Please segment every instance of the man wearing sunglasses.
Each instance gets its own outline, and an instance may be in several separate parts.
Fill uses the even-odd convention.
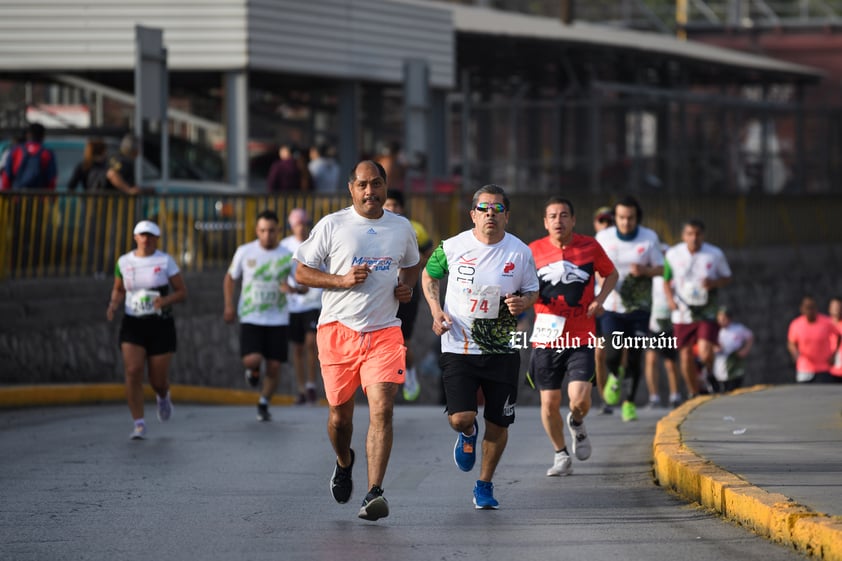
[[[442,354],[440,361],[450,427],[459,433],[454,449],[454,461],[459,469],[468,472],[474,467],[479,429],[477,421],[478,391],[483,390],[485,433],[482,440],[482,458],[479,476],[474,488],[475,509],[497,509],[499,504],[493,495],[492,478],[507,443],[509,425],[514,421],[520,361],[519,351],[510,344],[517,322],[516,317],[534,303],[537,297],[538,281],[531,253],[522,241],[505,231],[509,216],[509,201],[503,189],[496,185],[486,185],[474,194],[470,214],[474,227],[442,242],[433,253],[422,273],[422,286],[432,314],[434,334],[441,336]],[[440,302],[440,281],[448,276],[444,308]]]

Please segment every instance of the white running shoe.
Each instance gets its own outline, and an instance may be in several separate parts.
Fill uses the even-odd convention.
[[[555,453],[553,466],[552,466],[547,470],[546,475],[551,477],[556,476],[564,476],[572,474],[573,470],[572,465],[572,461],[569,455],[564,451]]]
[[[420,385],[415,368],[407,368],[405,372],[405,380],[402,391],[404,399],[407,401],[413,401],[418,398],[421,390]]]
[[[164,422],[170,419],[172,415],[174,408],[172,404],[169,391],[164,399],[159,396],[156,396],[157,400],[157,416],[159,421]]]
[[[572,422],[573,420],[572,412],[570,412],[567,417],[567,423],[572,441],[573,452],[577,459],[581,461],[587,460],[591,454],[591,446],[585,427],[584,422],[577,426],[574,426]]]
[[[140,440],[144,439],[146,433],[146,429],[145,424],[141,423],[139,424],[135,424],[132,432],[130,435],[130,440]]]

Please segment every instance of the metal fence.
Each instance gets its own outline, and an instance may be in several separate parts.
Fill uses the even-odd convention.
[[[293,208],[304,208],[314,220],[350,204],[349,197],[236,195],[226,196],[150,196],[128,197],[122,195],[0,192],[0,278],[7,279],[80,276],[104,276],[112,273],[117,257],[133,248],[132,228],[140,219],[156,220],[162,230],[160,249],[172,255],[185,272],[226,268],[237,246],[255,239],[256,216],[265,208],[276,211],[284,224],[284,235],[290,234],[284,219]],[[460,219],[455,211],[460,208],[451,194],[414,198],[408,205],[414,219],[421,221],[431,233],[455,233]]]
[[[133,248],[132,229],[137,221],[148,218],[157,221],[162,229],[161,249],[172,255],[184,271],[225,269],[238,245],[253,240],[257,214],[264,209],[274,209],[283,220],[293,208],[305,208],[314,220],[350,204],[348,197],[325,197],[302,195],[278,196],[163,196],[129,197],[114,195],[0,193],[0,279],[111,275],[117,257]],[[748,249],[782,246],[795,247],[842,242],[842,195],[802,196],[727,195],[705,196],[669,196],[645,194],[638,197],[645,211],[644,223],[657,231],[665,243],[678,243],[682,221],[698,217],[707,223],[707,240],[723,247]],[[435,243],[469,227],[470,188],[465,194],[441,195],[414,194],[408,197],[407,206],[412,218],[424,224]],[[543,226],[543,202],[551,193],[512,193],[509,230],[527,242],[547,234]],[[596,208],[613,202],[619,196],[559,190],[553,193],[570,198],[576,207],[577,231],[592,234],[591,214]]]

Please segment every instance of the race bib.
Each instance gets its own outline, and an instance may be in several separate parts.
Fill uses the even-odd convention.
[[[538,313],[535,318],[532,335],[529,342],[541,345],[548,345],[554,342],[561,337],[566,318],[550,314],[542,313]]]
[[[154,309],[154,301],[160,296],[160,291],[141,289],[128,292],[127,296],[129,308],[134,316],[161,315],[161,309]]]
[[[708,291],[702,287],[700,283],[686,280],[680,284],[678,292],[682,300],[689,306],[703,306],[707,304],[708,300]]]
[[[252,297],[255,304],[259,306],[272,305],[276,304],[278,302],[280,293],[280,287],[278,282],[270,281],[253,281],[252,286]]]
[[[463,289],[461,296],[460,306],[462,315],[468,318],[475,319],[497,319],[500,305],[500,294],[501,290],[500,286],[488,285],[474,285]]]

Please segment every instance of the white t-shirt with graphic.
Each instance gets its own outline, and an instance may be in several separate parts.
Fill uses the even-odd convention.
[[[705,279],[715,280],[730,277],[732,273],[723,252],[716,246],[704,242],[697,252],[691,253],[684,242],[670,248],[666,253],[664,278],[670,283],[678,309],[672,312],[672,324],[686,324],[703,320],[715,321],[716,311],[718,307],[716,290],[707,290],[702,286]]]
[[[287,295],[281,291],[281,283],[286,283],[290,274],[292,253],[280,245],[272,249],[263,248],[257,240],[238,246],[227,273],[235,280],[242,278],[242,284],[238,307],[238,314],[241,323],[265,326],[289,325],[289,312],[287,304]]]
[[[752,331],[741,323],[731,322],[725,327],[721,327],[718,332],[718,344],[719,348],[714,357],[713,374],[718,381],[724,382],[735,377],[735,371],[742,374],[742,359],[732,355],[746,344],[753,336]]]
[[[447,287],[443,310],[453,319],[453,325],[441,337],[442,352],[465,354],[503,354],[517,352],[511,345],[512,335],[516,328],[517,319],[511,314],[503,301],[507,294],[537,292],[539,285],[534,259],[528,246],[508,232],[500,242],[490,245],[483,243],[469,230],[443,241],[430,258],[425,269],[432,278],[441,279],[447,274]]]
[[[321,301],[322,289],[318,288],[309,288],[307,292],[303,294],[293,293],[288,294],[288,308],[290,313],[300,313],[313,310],[317,310],[321,308]],[[288,250],[293,254],[303,242],[292,235],[282,240],[280,245]],[[293,259],[290,273],[288,279],[288,284],[294,288],[298,288],[299,284],[295,280],[295,272],[298,262]]]
[[[652,282],[649,276],[630,277],[631,265],[639,265],[649,267],[662,266],[664,261],[658,236],[653,230],[639,225],[637,234],[632,240],[624,240],[619,237],[616,225],[603,230],[596,234],[596,239],[602,246],[608,256],[614,264],[619,276],[616,286],[606,299],[603,306],[605,310],[618,313],[625,313],[637,310],[650,310],[652,298]]]
[[[323,217],[315,226],[308,237],[295,252],[294,259],[307,266],[336,275],[344,275],[355,265],[366,265],[372,270],[365,282],[348,289],[324,289],[322,293],[322,310],[319,321],[320,325],[337,321],[355,331],[370,332],[402,324],[397,317],[398,301],[394,295],[399,269],[417,265],[420,259],[415,232],[408,219],[386,211],[379,219],[368,219],[358,214],[352,206]]]
[[[151,256],[142,257],[136,255],[134,251],[125,254],[118,258],[115,270],[115,276],[122,278],[126,293],[124,307],[126,315],[135,317],[156,316],[167,317],[171,315],[171,306],[156,310],[153,305],[156,298],[167,295],[169,291],[169,279],[181,272],[171,256],[157,249]]]

